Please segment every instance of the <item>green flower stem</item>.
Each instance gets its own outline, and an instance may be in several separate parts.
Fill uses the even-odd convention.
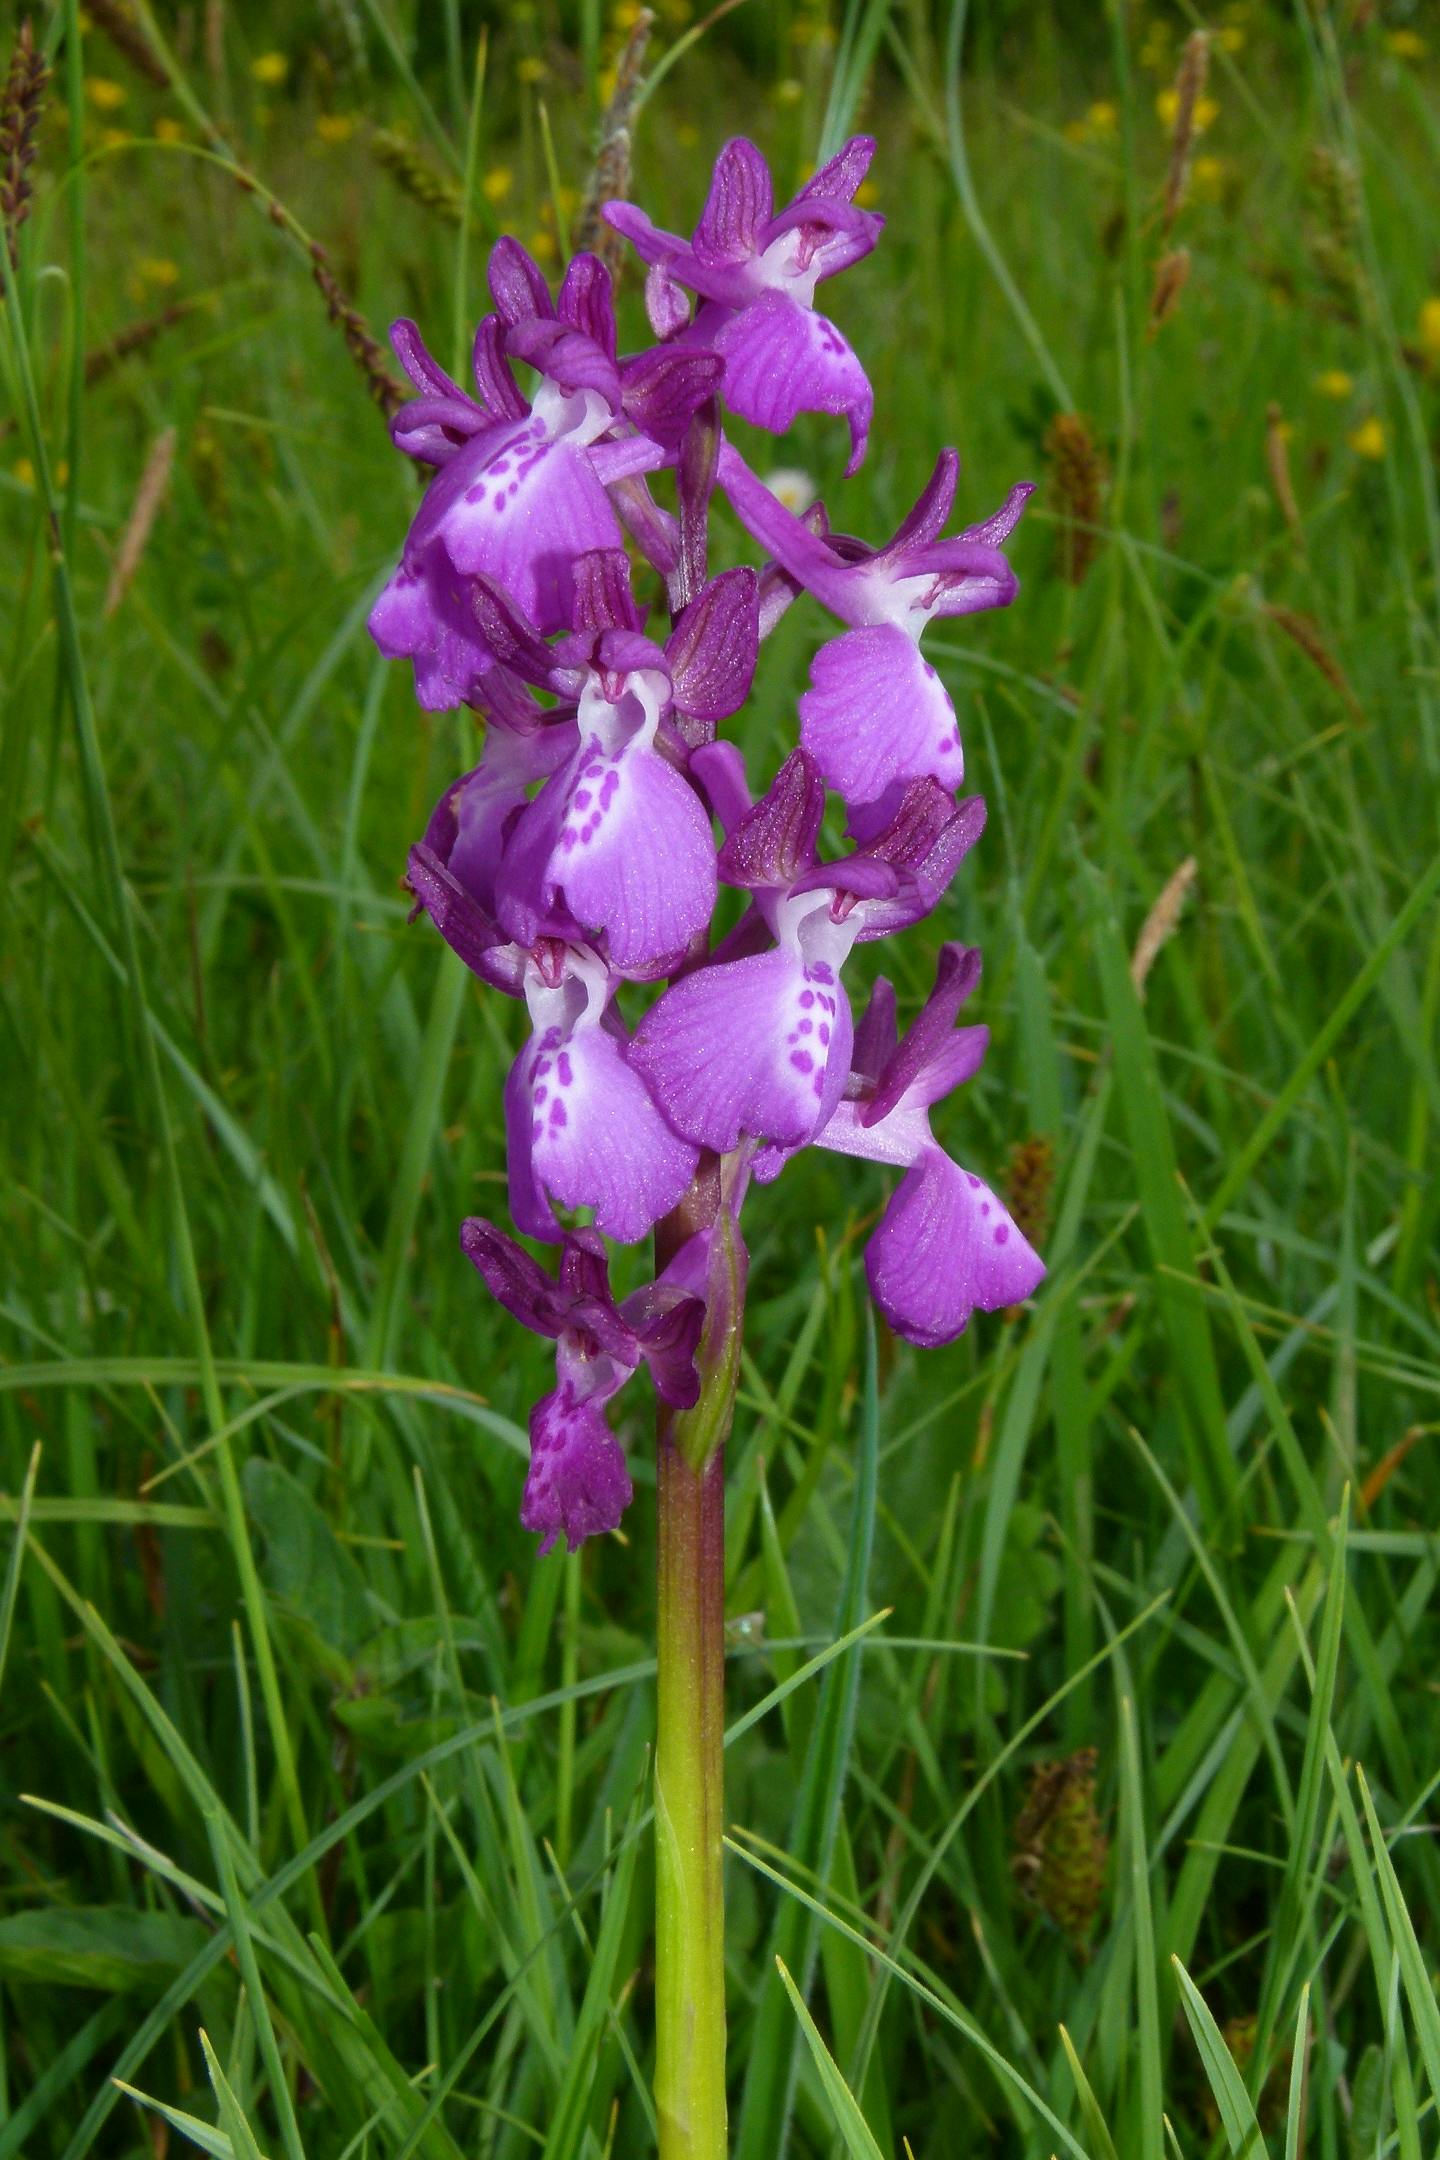
[[[724,1451],[717,1447],[704,1469],[695,1470],[667,1432],[663,1416],[659,1435],[658,1646],[658,1713],[655,1767],[656,1873],[656,2097],[661,2160],[724,2160],[727,2148],[724,1934],[722,1866],[724,1687]]]
[[[725,1975],[723,1890],[724,1590],[724,1446],[733,1413],[743,1319],[744,1266],[723,1200],[728,1166],[707,1158],[686,1201],[657,1229],[657,1262],[662,1268],[697,1229],[715,1226],[707,1291],[707,1322],[697,1355],[702,1395],[693,1409],[678,1413],[661,1403],[657,1423],[658,1462],[656,1833],[656,2098],[660,2160],[724,2160],[727,2152]]]

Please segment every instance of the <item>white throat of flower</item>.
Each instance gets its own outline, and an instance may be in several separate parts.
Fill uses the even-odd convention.
[[[614,421],[615,415],[607,401],[596,391],[588,389],[569,392],[549,377],[543,377],[532,401],[532,417],[547,440],[553,443],[563,438],[574,448],[584,448],[597,440]]]
[[[539,1036],[554,1026],[567,1038],[582,1030],[599,1025],[609,1002],[610,980],[608,967],[592,949],[573,945],[568,947],[562,980],[554,986],[547,982],[532,957],[526,964],[523,987],[533,1033]]]
[[[751,276],[758,289],[782,291],[801,308],[812,309],[821,266],[817,250],[803,269],[797,261],[803,238],[803,228],[796,227],[784,233],[752,261]]]
[[[781,897],[765,909],[780,947],[807,964],[825,962],[838,974],[850,954],[862,924],[856,909],[852,908],[843,920],[836,922],[830,912],[835,893],[833,888],[820,888]]]
[[[582,743],[596,742],[607,757],[614,758],[623,750],[652,748],[669,691],[668,679],[655,669],[638,669],[625,674],[620,700],[613,703],[606,694],[598,671],[589,671],[578,705],[578,726]]]

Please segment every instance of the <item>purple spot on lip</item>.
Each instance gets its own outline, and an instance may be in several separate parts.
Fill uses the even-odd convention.
[[[793,1067],[803,1074],[809,1074],[814,1069],[814,1059],[808,1051],[798,1050],[791,1053],[790,1060]]]
[[[542,1080],[552,1070],[550,1058],[541,1058],[536,1064],[533,1070],[533,1078]]]
[[[549,1115],[549,1119],[552,1129],[564,1128],[568,1123],[568,1116],[564,1102],[558,1099],[551,1104]]]
[[[815,993],[809,989],[805,989],[800,995],[798,1002],[803,1009],[812,1008],[815,1002]]]
[[[549,1091],[547,1085],[543,1083],[534,1088],[534,1102],[537,1107],[541,1105],[546,1101]]]
[[[544,1128],[543,1121],[538,1119],[534,1121],[532,1128],[532,1140],[540,1140],[543,1136]]]
[[[500,458],[489,469],[492,477],[500,478],[509,472],[509,462],[507,458]]]
[[[573,1076],[573,1070],[571,1060],[567,1052],[561,1051],[558,1062],[558,1077],[561,1085],[567,1087],[572,1084]]]
[[[818,1030],[818,1038],[820,1043],[825,1046],[828,1046],[830,1039],[830,1030],[827,1024],[822,1023]]]
[[[1002,1245],[1007,1241],[1009,1233],[1008,1225],[1002,1224],[996,1227],[994,1234],[994,1241],[997,1246]]]
[[[979,1189],[981,1182],[978,1176],[972,1173],[966,1173],[969,1185],[973,1189]]]
[[[587,808],[591,800],[591,794],[589,789],[583,788],[577,791],[573,799],[576,807],[582,809]]]

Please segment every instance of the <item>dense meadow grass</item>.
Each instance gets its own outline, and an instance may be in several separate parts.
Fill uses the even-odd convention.
[[[1019,604],[934,642],[992,818],[942,914],[886,958],[912,1011],[945,936],[982,943],[992,1055],[941,1136],[1024,1205],[1051,1267],[1035,1302],[927,1355],[870,1336],[859,1256],[883,1177],[804,1157],[752,1204],[753,1312],[731,1463],[729,1889],[734,2138],[740,2160],[868,2155],[1421,2157],[1439,2151],[1440,1301],[1437,1291],[1440,267],[1440,28],[1424,12],[1324,0],[1284,7],[785,5],[751,1],[686,45],[699,13],[661,5],[636,135],[636,189],[662,223],[689,225],[721,139],[753,132],[790,181],[855,123],[874,128],[885,241],[832,302],[872,373],[879,421],[863,473],[842,484],[836,429],[805,424],[779,455],[814,474],[843,529],[888,533],[946,441],[960,446],[967,518],[1026,474],[1046,483],[1014,544]],[[416,500],[306,250],[374,325],[413,312],[442,355],[463,353],[501,224],[548,253],[576,213],[623,20],[547,8],[474,9],[334,0],[321,7],[156,10],[165,88],[114,43],[113,8],[35,21],[54,66],[1,338],[4,1240],[0,1250],[0,1840],[0,2158],[163,2153],[641,2157],[649,2151],[653,1487],[642,1408],[628,1412],[638,1497],[622,1538],[538,1562],[515,1517],[543,1351],[493,1308],[455,1246],[460,1215],[503,1210],[500,1090],[518,1020],[405,918],[404,851],[475,739],[467,716],[423,717],[362,626]],[[740,737],[756,776],[782,754],[822,619],[803,607],[770,643]],[[1214,33],[1184,200],[1166,231],[1170,88],[1187,34]]]

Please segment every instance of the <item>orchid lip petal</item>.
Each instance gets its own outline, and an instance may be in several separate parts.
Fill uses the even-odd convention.
[[[507,1121],[511,1142],[513,1208],[516,1170],[538,1221],[555,1208],[591,1208],[600,1231],[622,1243],[636,1243],[679,1201],[695,1171],[696,1149],[668,1126],[639,1073],[626,1060],[623,1043],[600,1025],[579,1023],[568,1029],[558,1021],[539,1030],[517,1059],[507,1086]]]
[[[1034,1291],[1046,1270],[998,1197],[974,1174],[964,1170],[936,1147],[930,1147],[907,1170],[867,1248],[866,1269],[873,1297],[890,1326],[907,1341],[928,1347],[952,1340],[966,1328],[972,1310],[994,1311],[1020,1302]]]
[[[964,763],[954,709],[942,680],[903,630],[889,623],[849,630],[819,648],[812,663],[811,686],[800,699],[801,740],[829,784],[853,804],[874,802],[894,783],[929,774],[951,789],[963,779]]]
[[[773,433],[784,433],[802,412],[815,411],[846,417],[851,430],[852,456],[846,472],[853,473],[861,463],[873,409],[873,393],[859,360],[830,320],[776,289],[733,315],[717,332],[712,342],[725,361],[724,399],[742,418]]]
[[[734,1149],[743,1133],[791,1147],[808,1140],[830,1115],[848,1077],[852,1031],[849,1004],[835,968],[827,960],[807,960],[800,951],[779,950],[700,969],[676,982],[642,1020],[631,1048],[631,1060],[644,1075],[670,1122],[696,1143],[723,1153]]]
[[[562,1380],[557,1389],[536,1404],[530,1419],[531,1459],[519,1517],[524,1530],[541,1534],[540,1555],[545,1556],[563,1534],[568,1551],[575,1552],[586,1539],[616,1530],[633,1497],[633,1487],[621,1446],[609,1428],[597,1401],[580,1393],[573,1383]]]

